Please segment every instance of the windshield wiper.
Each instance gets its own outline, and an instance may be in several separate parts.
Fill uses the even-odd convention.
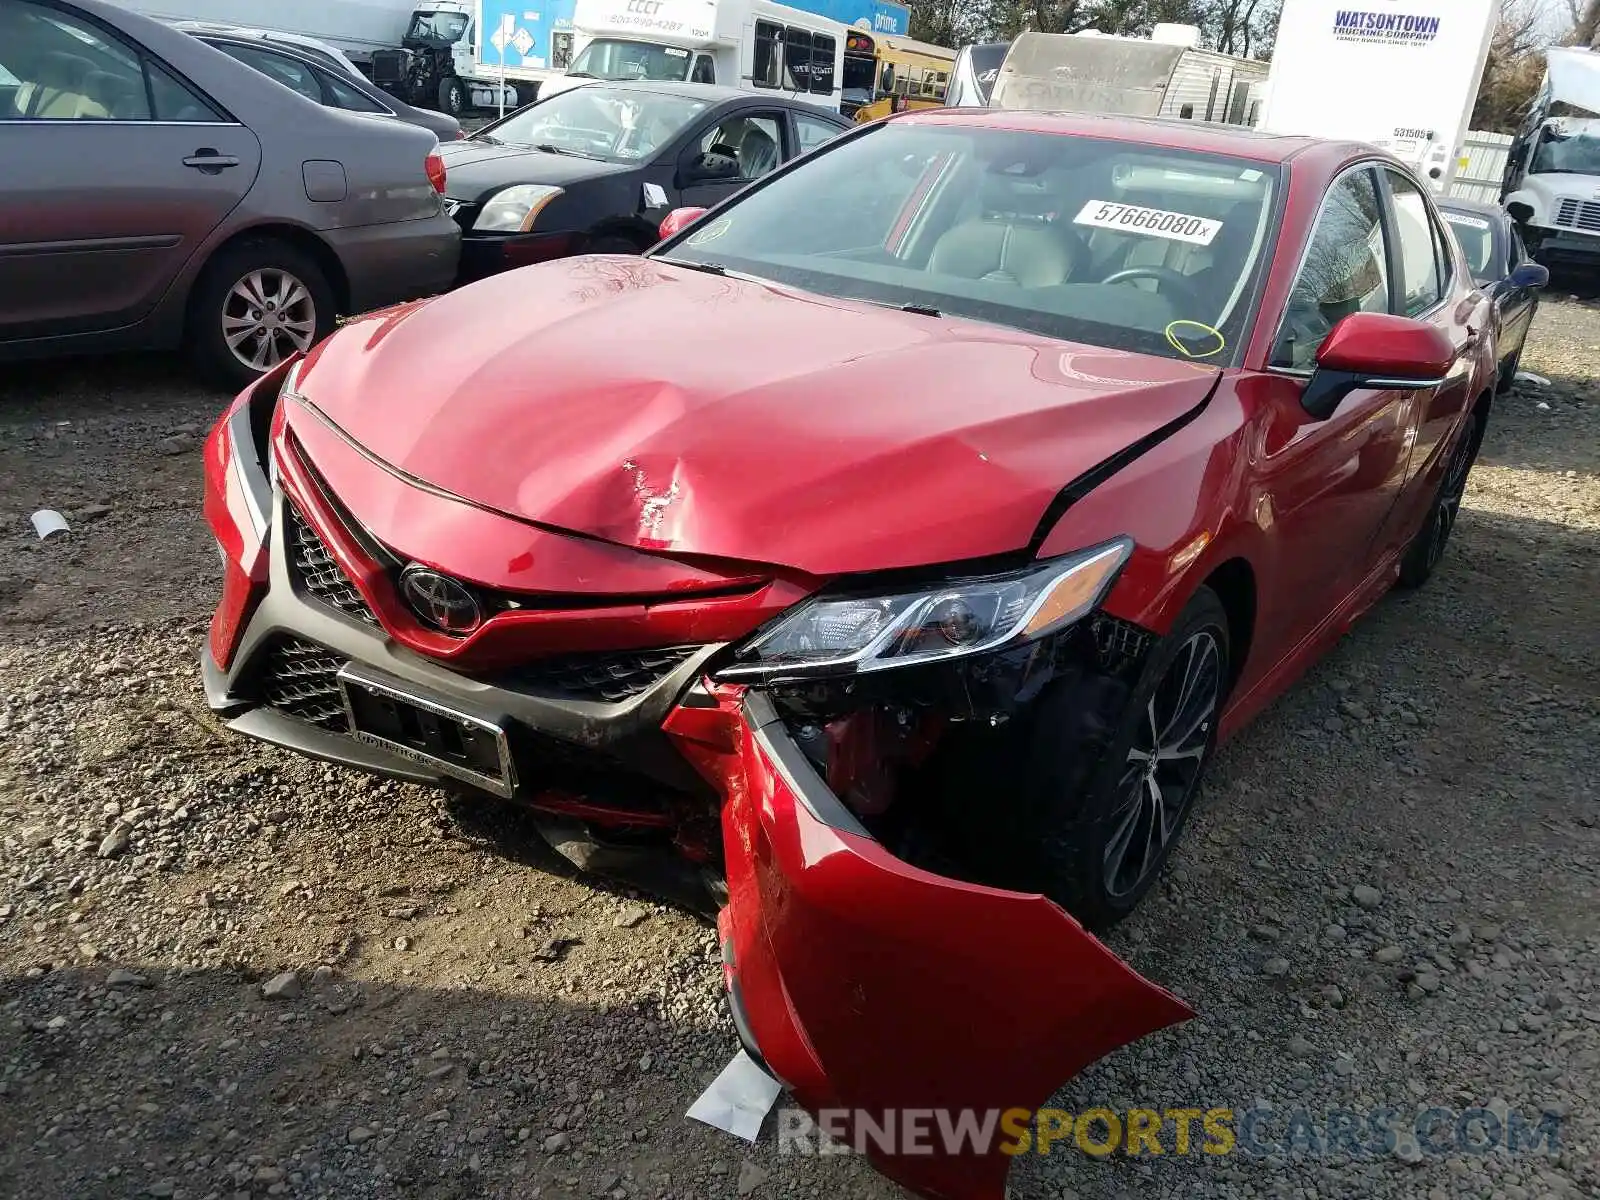
[[[663,256],[655,256],[658,261],[665,262],[669,264],[723,277],[728,275],[727,269],[715,263],[692,261]]]
[[[548,153],[567,156],[582,157],[588,159],[599,160],[599,156],[548,143],[533,144],[534,149]]]
[[[942,311],[932,306],[914,303],[909,303],[896,306],[902,311],[909,313],[937,318],[942,318]]]

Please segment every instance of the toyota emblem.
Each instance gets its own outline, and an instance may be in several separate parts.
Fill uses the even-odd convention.
[[[422,621],[445,632],[456,635],[469,634],[482,623],[482,611],[474,594],[461,583],[432,569],[413,564],[402,572],[399,583],[401,593],[411,608]]]

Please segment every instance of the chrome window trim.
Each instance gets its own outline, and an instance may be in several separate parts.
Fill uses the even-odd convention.
[[[5,117],[0,119],[0,125],[89,127],[132,126],[144,128],[153,126],[199,128],[244,128],[243,123],[236,121],[213,121],[201,122],[144,120],[117,118],[23,118]]]

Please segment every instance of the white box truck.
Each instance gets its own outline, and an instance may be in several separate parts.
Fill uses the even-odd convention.
[[[1191,25],[1159,24],[1148,39],[1091,33],[1063,34],[1021,33],[1011,45],[1000,67],[988,103],[996,108],[1168,117],[1248,126],[1253,120],[1252,90],[1267,78],[1267,64],[1199,49],[1200,31]]]
[[[1284,0],[1259,126],[1273,132],[1362,141],[1388,150],[1426,177],[1437,192],[1446,195],[1461,164],[1467,131],[1501,5],[1500,0]]]
[[[1503,201],[1530,252],[1544,264],[1600,265],[1600,55],[1583,49],[1548,50],[1546,78],[1509,150],[1503,187]],[[1555,114],[1556,106],[1566,106],[1562,115]]]

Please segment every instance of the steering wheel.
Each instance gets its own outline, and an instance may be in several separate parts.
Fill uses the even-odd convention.
[[[1176,294],[1172,297],[1189,309],[1198,309],[1200,305],[1189,278],[1174,269],[1158,265],[1142,265],[1119,270],[1101,280],[1101,284],[1112,285],[1130,282],[1141,279],[1152,279],[1158,284],[1158,292]]]

